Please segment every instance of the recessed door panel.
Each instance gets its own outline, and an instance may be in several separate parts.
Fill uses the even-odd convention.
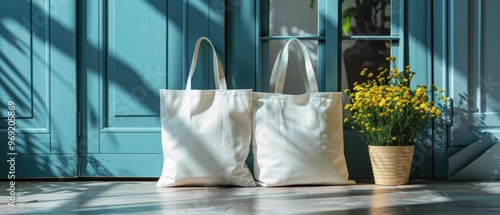
[[[28,1],[7,0],[0,3],[0,134],[0,142],[6,144],[0,150],[0,158],[5,161],[15,157],[15,179],[39,177],[75,177],[77,173],[77,164],[76,147],[77,143],[76,100],[76,15],[74,2],[68,1],[63,2],[46,0]],[[12,166],[0,165],[0,171],[7,173]],[[7,146],[8,141],[13,141],[12,147]],[[6,174],[0,178],[7,178]]]
[[[210,37],[223,55],[223,40],[224,33],[223,24],[223,10],[214,10],[212,1],[200,0],[183,1],[145,0],[109,0],[105,1],[80,1],[82,34],[81,77],[80,109],[82,118],[82,135],[80,136],[81,176],[151,177],[158,177],[161,173],[161,167],[163,163],[160,128],[160,108],[159,89],[182,89],[185,83],[195,41],[201,36]],[[209,79],[211,72],[202,72],[209,68],[208,51],[203,48],[193,86],[199,88],[210,88]],[[137,169],[138,162],[145,166]],[[215,28],[217,33],[211,33]]]

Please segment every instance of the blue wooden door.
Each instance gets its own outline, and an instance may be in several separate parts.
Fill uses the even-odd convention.
[[[0,158],[3,162],[0,165],[1,178],[16,179],[34,177],[77,177],[77,159],[76,86],[76,6],[74,1],[56,1],[42,0],[32,1],[2,0],[0,4],[0,140]]]
[[[436,156],[441,172],[438,178],[446,178],[452,180],[485,180],[500,179],[500,146],[499,142],[500,134],[499,130],[500,124],[500,97],[498,93],[500,89],[500,76],[497,70],[497,64],[500,59],[498,54],[500,29],[497,24],[500,20],[500,14],[496,11],[500,6],[500,1],[492,0],[443,0],[434,2],[436,13],[435,43],[437,44],[434,58],[436,74],[435,78],[441,85],[446,87],[451,99],[448,105],[448,118],[444,122],[436,124],[436,131],[441,138],[437,139],[437,147]],[[447,32],[440,29],[447,29]]]
[[[161,175],[161,167],[163,161],[160,136],[159,103],[159,89],[183,89],[187,75],[192,53],[196,40],[201,36],[207,36],[213,41],[221,58],[224,58],[224,2],[219,0],[194,0],[184,1],[172,0],[168,1],[160,0],[108,0],[104,1],[81,1],[79,6],[81,15],[80,92],[80,113],[82,120],[82,131],[80,137],[80,176],[154,177]],[[198,88],[213,88],[213,78],[207,70],[209,66],[208,53],[205,48],[193,85]]]

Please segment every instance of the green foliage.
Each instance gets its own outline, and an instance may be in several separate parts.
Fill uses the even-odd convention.
[[[387,21],[384,15],[379,14],[384,11],[386,6],[390,4],[390,0],[380,0],[376,1],[372,0],[358,0],[354,2],[357,5],[344,9],[342,12],[342,32],[347,35],[352,25],[351,19],[354,18],[355,20],[356,26],[361,27],[361,26],[368,27],[366,26],[379,27],[383,27],[385,21]],[[316,0],[309,0],[309,7],[312,9]],[[344,0],[339,3],[341,7]],[[379,24],[381,26],[375,26]]]
[[[360,7],[350,7],[343,11],[342,16],[342,29],[344,34],[347,35],[349,30],[351,26],[351,18],[355,16],[360,10]]]

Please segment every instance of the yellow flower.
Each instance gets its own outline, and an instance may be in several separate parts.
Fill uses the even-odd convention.
[[[364,76],[366,74],[367,68],[366,68],[362,70],[360,74],[362,76]]]
[[[433,106],[430,111],[430,113],[435,113],[437,109],[435,106]]]
[[[379,104],[380,107],[382,107],[386,104],[386,100],[385,99],[381,99],[380,103]]]
[[[424,90],[420,87],[417,87],[416,91],[416,95],[419,95],[423,93],[422,91]]]
[[[438,101],[442,100],[447,103],[448,98],[442,96],[443,91],[434,86],[418,85],[413,89],[409,84],[415,72],[410,71],[411,66],[407,66],[402,70],[398,70],[395,66],[389,69],[382,67],[378,68],[378,76],[364,68],[360,73],[361,76],[366,76],[368,79],[360,83],[354,83],[353,89],[346,89],[345,91],[351,101],[344,108],[351,111],[352,115],[342,120],[345,122],[349,122],[353,124],[353,129],[359,133],[368,144],[372,144],[376,142],[389,145],[394,144],[393,141],[404,142],[410,142],[415,137],[406,135],[410,132],[416,133],[428,118],[438,118],[441,112],[437,106]],[[395,57],[388,57],[387,59],[394,66]],[[428,96],[431,94],[435,96],[435,100]],[[414,119],[413,121],[405,122],[410,119]],[[388,72],[384,76],[383,72]],[[393,134],[389,136],[386,134]]]

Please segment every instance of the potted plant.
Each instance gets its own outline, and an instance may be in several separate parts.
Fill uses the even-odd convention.
[[[383,185],[396,185],[407,184],[414,150],[414,140],[421,128],[433,118],[438,118],[442,111],[435,105],[440,101],[446,102],[447,98],[442,96],[443,90],[438,89],[434,86],[418,85],[412,89],[410,84],[415,72],[411,71],[409,65],[400,71],[396,68],[395,57],[387,57],[388,62],[393,65],[392,69],[380,67],[376,73],[363,69],[360,74],[367,79],[361,83],[354,83],[353,89],[346,89],[345,93],[349,96],[351,103],[345,105],[345,109],[349,110],[352,114],[344,118],[344,123],[351,123],[353,128],[362,138],[369,147],[369,152],[376,184]]]

